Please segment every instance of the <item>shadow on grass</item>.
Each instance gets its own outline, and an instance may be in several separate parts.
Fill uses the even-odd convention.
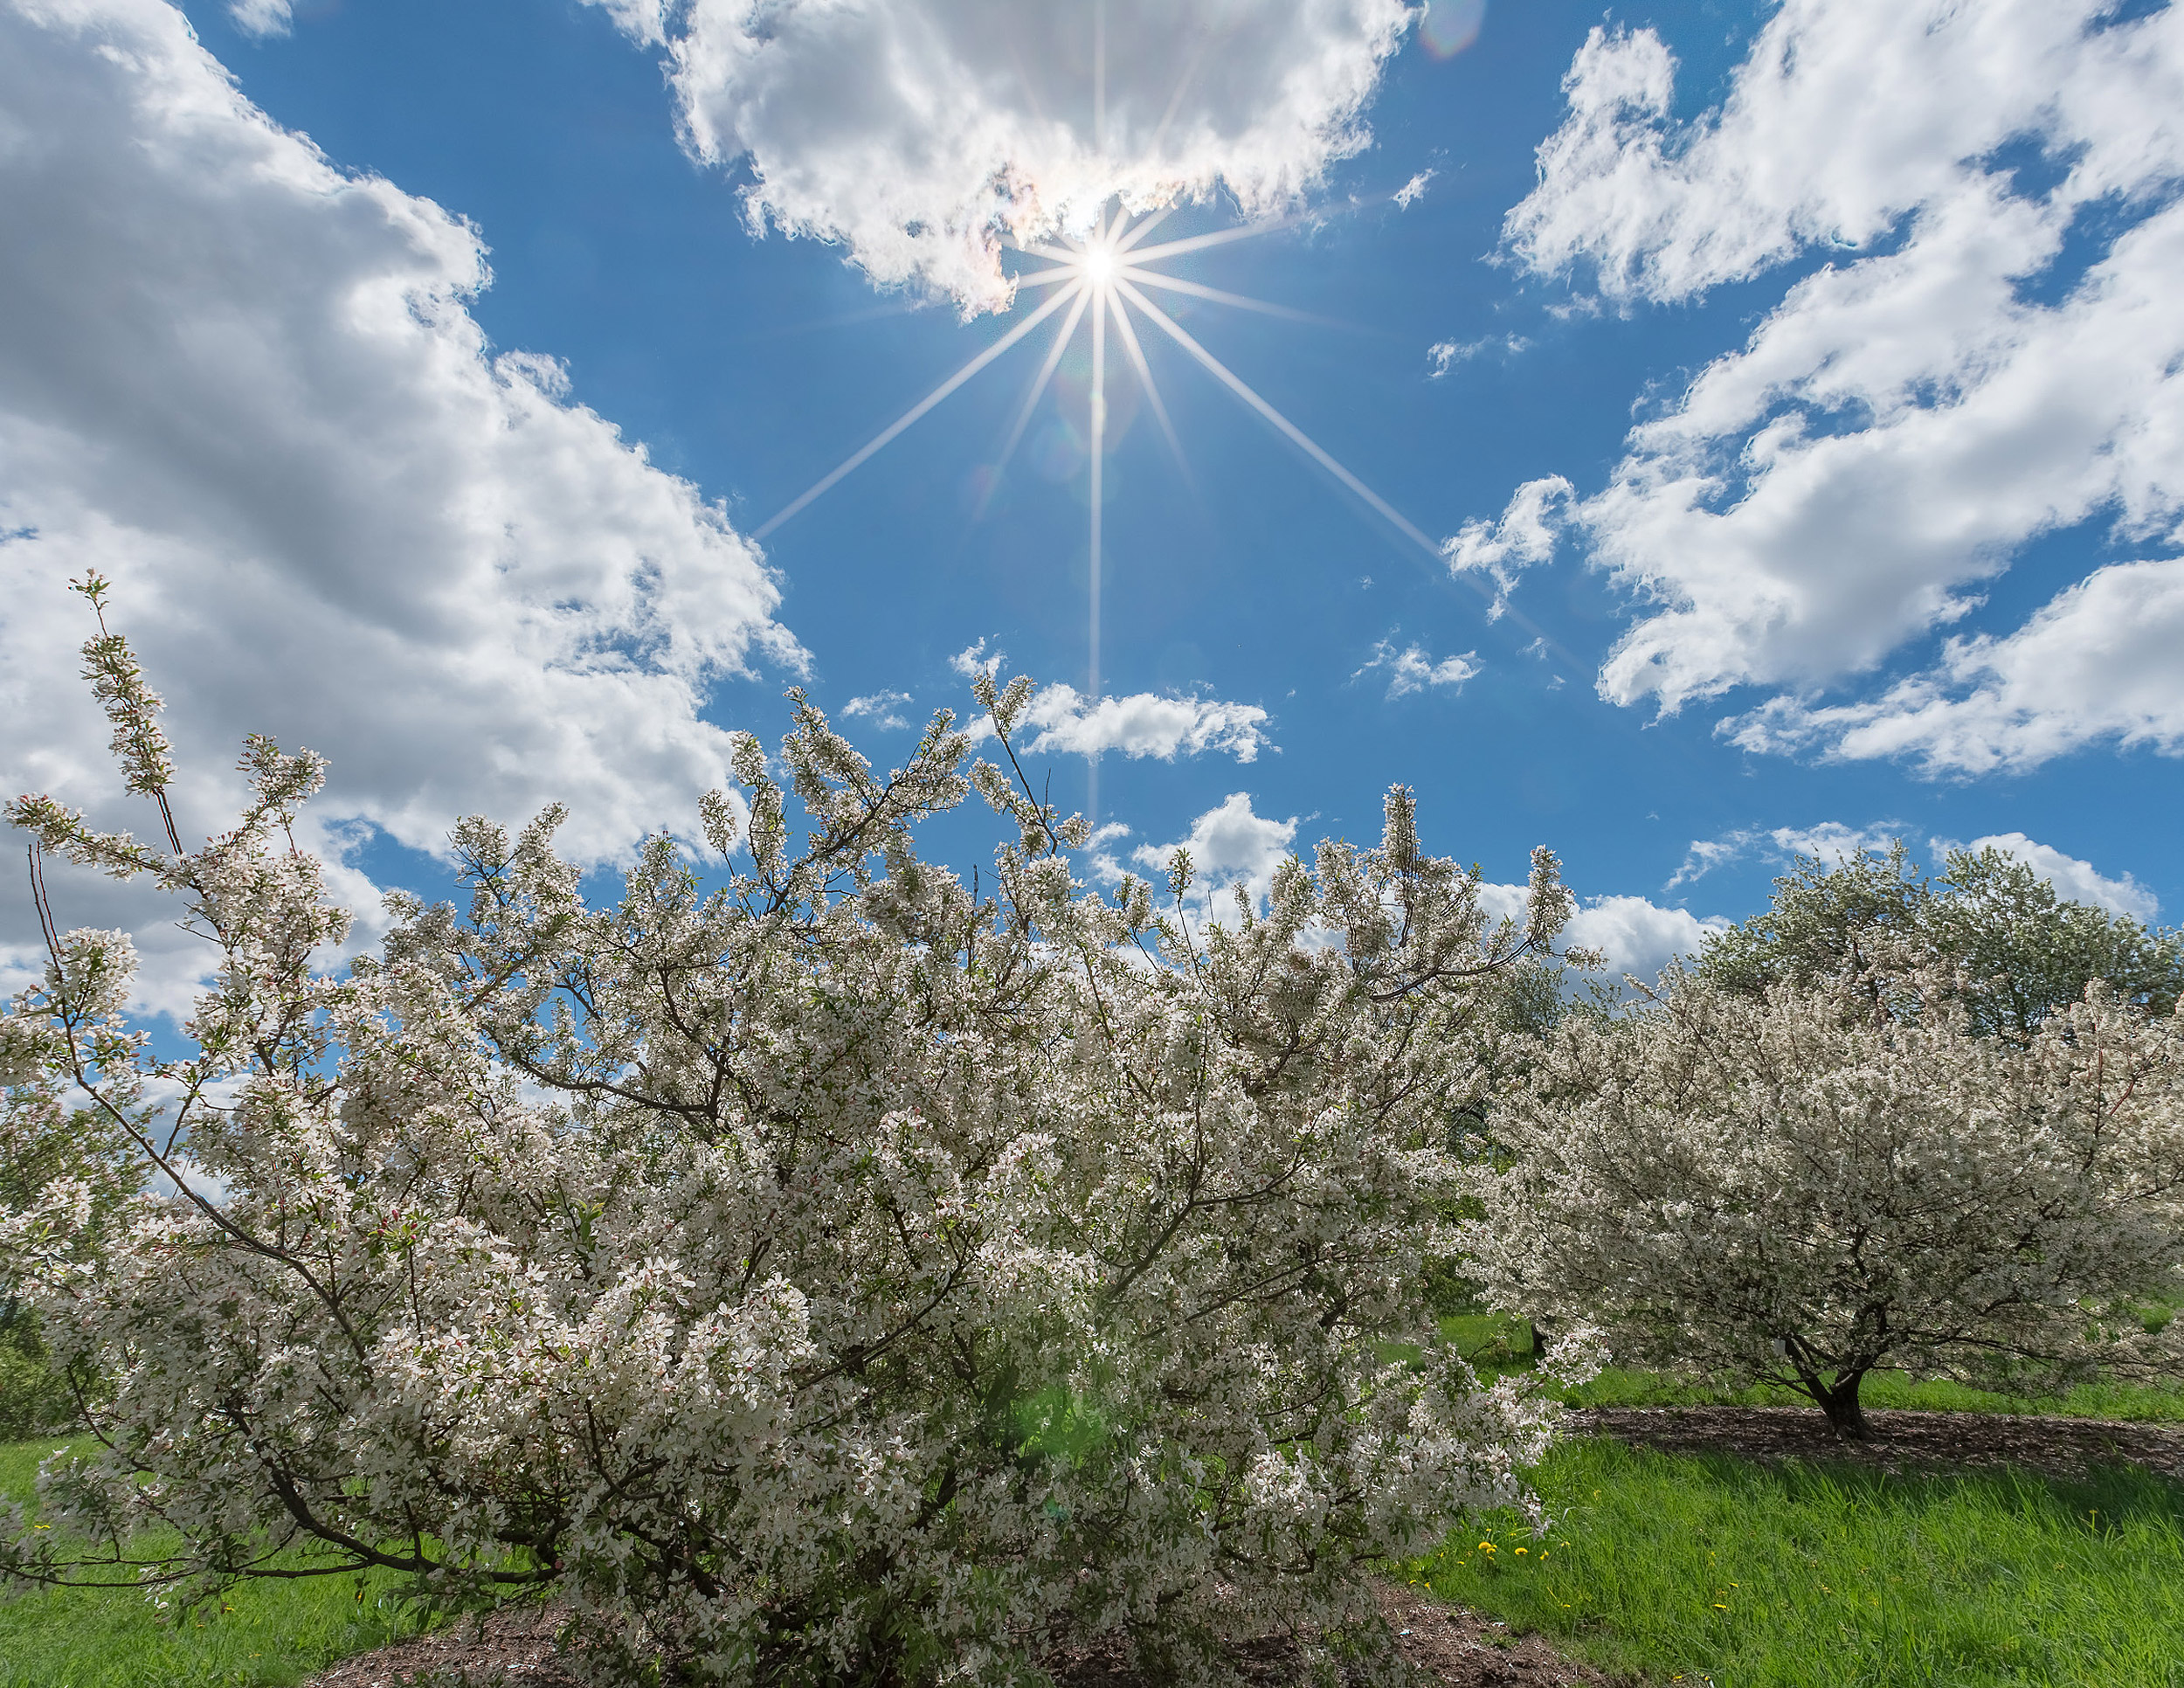
[[[1742,1688],[1879,1688],[1920,1683],[1967,1688],[2038,1684],[2169,1688],[2184,1682],[2184,1488],[2143,1472],[2110,1468],[2082,1479],[2049,1479],[2020,1470],[1901,1475],[1826,1463],[1760,1464],[1719,1454],[1660,1454],[1587,1437],[1555,1451],[1538,1477],[1553,1523],[1537,1538],[1517,1514],[1497,1515],[1406,1570],[1439,1595],[1551,1637],[1611,1670]]]

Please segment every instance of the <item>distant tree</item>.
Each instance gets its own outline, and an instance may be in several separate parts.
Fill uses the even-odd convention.
[[[2160,1017],[2173,1012],[2184,988],[2184,931],[2152,929],[2133,917],[2063,898],[2051,882],[2022,861],[1991,847],[1976,852],[1952,851],[1923,910],[1922,937],[1934,960],[1956,969],[1969,983],[1960,995],[1975,1031],[2023,1039],[2057,1009],[2081,1001],[2089,986],[2098,982],[2123,1003]]]
[[[2174,1015],[2150,1016],[2095,984],[2083,1000],[2048,1009],[2022,1037],[1976,1036],[1964,1009],[1931,983],[1885,976],[1885,988],[1928,1005],[1909,1019],[1875,1007],[1872,976],[1847,966],[1836,979],[1732,989],[1702,975],[1670,979],[1670,990],[1619,1022],[1572,1015],[1559,1025],[1525,1085],[1503,1097],[1490,1124],[1503,1159],[1471,1174],[1480,1214],[1462,1241],[1490,1302],[1525,1316],[1594,1319],[1632,1359],[1685,1375],[1784,1383],[1809,1395],[1844,1438],[1865,1437],[1859,1386],[1878,1367],[1991,1381],[2027,1373],[2052,1380],[2124,1352],[2144,1332],[2126,1313],[2132,1298],[2174,1290],[2184,1195],[2184,1028]],[[1844,882],[1860,894],[1890,875],[1885,862]]]
[[[1834,864],[1807,857],[1777,880],[1771,908],[1709,938],[1694,964],[1697,977],[1717,988],[1759,998],[1777,984],[1810,985],[1847,975],[1862,981],[1869,1001],[1897,1013],[1917,1013],[1932,993],[1960,1005],[1972,1032],[2023,1040],[2056,1010],[2078,1002],[2097,981],[2123,1003],[2160,1016],[2173,1010],[2184,986],[2184,932],[2153,929],[2127,916],[2063,898],[2049,881],[2023,861],[1994,847],[1950,852],[1939,875],[1922,875],[1900,841],[1884,854],[1862,853]]]

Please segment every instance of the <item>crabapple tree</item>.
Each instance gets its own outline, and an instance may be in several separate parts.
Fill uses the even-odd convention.
[[[2017,1039],[1977,1035],[1942,982],[1901,981],[1928,1009],[1911,1019],[1876,1009],[1866,976],[1849,972],[1833,980],[1731,991],[1687,973],[1627,1017],[1570,1016],[1551,1038],[1524,1083],[1502,1097],[1491,1121],[1501,1159],[1470,1173],[1481,1217],[1468,1230],[1469,1267],[1495,1303],[1529,1315],[1592,1317],[1634,1360],[1705,1378],[1783,1382],[1810,1396],[1844,1438],[1863,1438],[1860,1382],[1877,1367],[1980,1380],[2052,1378],[2099,1358],[2130,1359],[2143,1333],[2130,1304],[2176,1285],[2184,1190],[2184,1026],[2120,1002],[2097,983]]]
[[[53,1345],[103,1383],[86,1410],[101,1451],[51,1460],[40,1480],[48,1531],[8,1530],[8,1568],[28,1579],[180,1581],[392,1568],[442,1602],[558,1599],[600,1678],[656,1680],[662,1669],[733,1683],[1025,1681],[1054,1645],[1120,1634],[1146,1668],[1186,1681],[1214,1671],[1224,1636],[1371,1624],[1370,1567],[1434,1540],[1465,1506],[1518,1501],[1557,1409],[1517,1380],[1483,1385],[1438,1337],[1422,1284],[1459,1173],[1446,1132],[1489,1066],[1510,981],[1552,953],[1572,903],[1543,849],[1522,923],[1489,918],[1471,875],[1420,852],[1409,793],[1393,792],[1379,846],[1328,845],[1278,869],[1267,904],[1208,928],[1189,924],[1188,868],[1099,894],[1072,876],[1084,828],[1035,799],[1010,746],[1030,685],[980,683],[999,765],[941,713],[899,771],[877,775],[800,695],[777,761],[737,739],[738,793],[701,805],[710,889],[690,848],[653,839],[604,903],[554,847],[557,811],[513,834],[474,819],[456,829],[462,905],[397,896],[384,953],[320,970],[349,924],[289,830],[321,768],[253,738],[240,822],[195,850],[170,819],[158,706],[118,638],[86,647],[129,785],[160,806],[162,841],[100,833],[46,799],[12,806],[39,854],[159,883],[177,898],[218,959],[176,1060],[158,1059],[128,1020],[127,944],[48,922],[52,964],[6,1020],[9,1047],[177,1182],[176,1194],[135,1196],[98,1251],[53,1249],[32,1290]],[[976,792],[1006,824],[983,890],[916,854],[915,829]],[[143,1539],[181,1543],[137,1565]]]

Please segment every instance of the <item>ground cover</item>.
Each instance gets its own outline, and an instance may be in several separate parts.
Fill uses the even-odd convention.
[[[1519,1514],[1496,1514],[1405,1572],[1388,1615],[1428,1678],[1454,1685],[1627,1680],[1731,1688],[2176,1688],[2184,1682],[2184,1487],[2156,1474],[2086,1464],[2092,1423],[1881,1414],[1866,1465],[1828,1459],[1818,1413],[1699,1408],[1588,1414],[1593,1430],[1557,1449],[1538,1476],[1554,1526],[1539,1538]],[[0,1602],[0,1688],[286,1688],[346,1657],[316,1681],[345,1688],[385,1681],[403,1653],[365,1654],[414,1627],[389,1600],[390,1585],[343,1580],[245,1587],[212,1613],[161,1613],[135,1592],[33,1594]],[[555,1682],[535,1620],[473,1647],[452,1629],[415,1664],[529,1665],[518,1680]],[[23,1495],[47,1442],[0,1448],[0,1486]],[[1145,1688],[1090,1658],[1068,1678],[1081,1688]],[[1934,1461],[1983,1456],[1990,1441],[2012,1468],[1935,1469]],[[2128,1454],[2139,1440],[2177,1441],[2167,1425],[2118,1426]],[[1288,1680],[1287,1659],[1268,1656],[1254,1681]],[[1740,1446],[1760,1459],[1689,1449]]]
[[[349,1577],[254,1582],[236,1588],[213,1608],[191,1611],[158,1608],[137,1589],[35,1591],[0,1597],[0,1688],[290,1688],[329,1662],[364,1651],[416,1628],[415,1618],[392,1601],[393,1579]],[[64,1443],[45,1441],[0,1445],[0,1491],[28,1504],[39,1460]]]
[[[1538,1538],[1519,1514],[1493,1516],[1406,1572],[1437,1596],[1531,1631],[1615,1671],[1724,1688],[2172,1688],[2184,1678],[2184,1489],[2153,1475],[2113,1468],[2073,1481],[2021,1470],[1901,1473],[1841,1465],[1760,1463],[1721,1455],[1663,1454],[1593,1435],[1559,1448],[1538,1475],[1554,1525]]]

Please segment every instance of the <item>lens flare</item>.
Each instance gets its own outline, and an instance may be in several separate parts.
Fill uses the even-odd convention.
[[[1421,42],[1433,57],[1442,59],[1452,58],[1473,45],[1480,34],[1486,10],[1486,0],[1430,0],[1420,31]]]

